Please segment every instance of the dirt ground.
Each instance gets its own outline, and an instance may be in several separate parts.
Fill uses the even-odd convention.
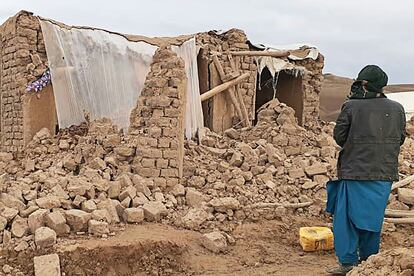
[[[202,247],[199,242],[202,234],[198,232],[176,229],[168,225],[149,223],[138,225],[129,225],[120,233],[107,239],[92,238],[85,236],[75,236],[61,241],[55,248],[44,251],[31,251],[14,255],[9,255],[5,252],[1,252],[0,265],[8,264],[18,268],[26,275],[33,275],[32,256],[55,252],[60,256],[63,275],[101,275],[105,276],[126,275],[253,275],[326,275],[325,269],[336,264],[336,259],[333,251],[309,253],[304,253],[298,243],[298,233],[299,227],[313,225],[328,226],[327,222],[311,220],[303,217],[297,217],[292,220],[283,222],[275,220],[244,224],[237,227],[233,234],[236,241],[234,245],[230,246],[228,252],[221,254],[215,254]],[[410,233],[414,233],[413,229],[405,228],[400,228],[395,231],[383,234],[383,249],[391,248],[397,245],[403,245]]]

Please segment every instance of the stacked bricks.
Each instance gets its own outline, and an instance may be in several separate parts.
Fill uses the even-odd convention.
[[[30,13],[22,11],[15,16],[7,20],[0,28],[1,39],[0,62],[0,96],[1,114],[0,118],[1,126],[1,133],[0,150],[16,154],[23,151],[24,145],[24,114],[23,99],[26,92],[26,85],[35,80],[42,75],[46,68],[47,58],[41,31],[39,20]]]
[[[206,52],[210,55],[210,62],[212,62],[211,58],[211,54],[216,53],[222,53],[223,55],[218,56],[221,63],[226,74],[233,72],[230,60],[225,53],[231,51],[245,51],[250,49],[247,43],[247,37],[243,31],[236,29],[231,29],[223,34],[218,35],[213,32],[203,33],[196,34],[196,43]],[[249,118],[254,119],[254,113],[256,85],[257,68],[253,58],[248,56],[238,56],[233,58],[233,63],[238,71],[242,74],[249,72],[250,76],[239,85],[239,90],[248,112]],[[235,112],[232,113],[233,119],[233,125],[239,124],[240,120]],[[211,90],[214,87],[210,87]]]
[[[170,188],[179,183],[179,179],[182,177],[184,150],[184,125],[186,85],[186,76],[184,66],[184,61],[168,48],[163,47],[158,49],[154,56],[150,71],[147,76],[145,83],[136,107],[131,113],[130,119],[131,123],[129,131],[134,138],[137,148],[137,152],[133,162],[133,171],[141,176],[153,179],[157,186],[165,188]]]
[[[322,54],[319,54],[317,60],[309,59],[302,60],[296,61],[290,61],[296,65],[305,67],[306,70],[302,80],[303,100],[303,114],[302,121],[304,126],[308,128],[312,128],[317,124],[319,117],[320,93],[323,81],[323,77],[322,70],[324,66],[324,58]]]

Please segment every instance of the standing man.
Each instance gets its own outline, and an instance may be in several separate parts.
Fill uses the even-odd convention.
[[[398,103],[388,99],[383,93],[383,87],[387,86],[388,78],[386,74],[380,67],[373,65],[368,65],[361,70],[356,81],[352,85],[348,101],[344,103],[334,130],[334,139],[342,149],[339,155],[337,167],[338,180],[328,182],[327,187],[328,198],[327,211],[333,215],[333,227],[335,251],[341,266],[327,270],[330,273],[336,275],[344,275],[360,262],[379,252],[381,230],[386,206],[391,190],[392,181],[398,180],[398,158],[400,147],[405,141],[405,113],[403,107]]]

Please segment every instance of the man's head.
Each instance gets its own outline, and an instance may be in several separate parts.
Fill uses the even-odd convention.
[[[374,92],[378,92],[376,93],[382,92],[383,87],[387,86],[388,81],[388,77],[386,73],[378,66],[374,65],[366,65],[359,73],[357,79],[357,81],[362,81],[363,85],[366,89],[367,91]]]

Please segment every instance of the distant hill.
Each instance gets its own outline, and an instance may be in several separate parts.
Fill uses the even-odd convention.
[[[349,93],[351,85],[354,81],[352,79],[331,74],[324,74],[324,81],[322,87],[320,98],[320,115],[322,120],[329,121],[335,121],[340,111],[340,109],[347,96]],[[392,84],[394,85],[389,85],[385,88],[385,92],[388,93],[410,91],[414,91],[414,84]]]

